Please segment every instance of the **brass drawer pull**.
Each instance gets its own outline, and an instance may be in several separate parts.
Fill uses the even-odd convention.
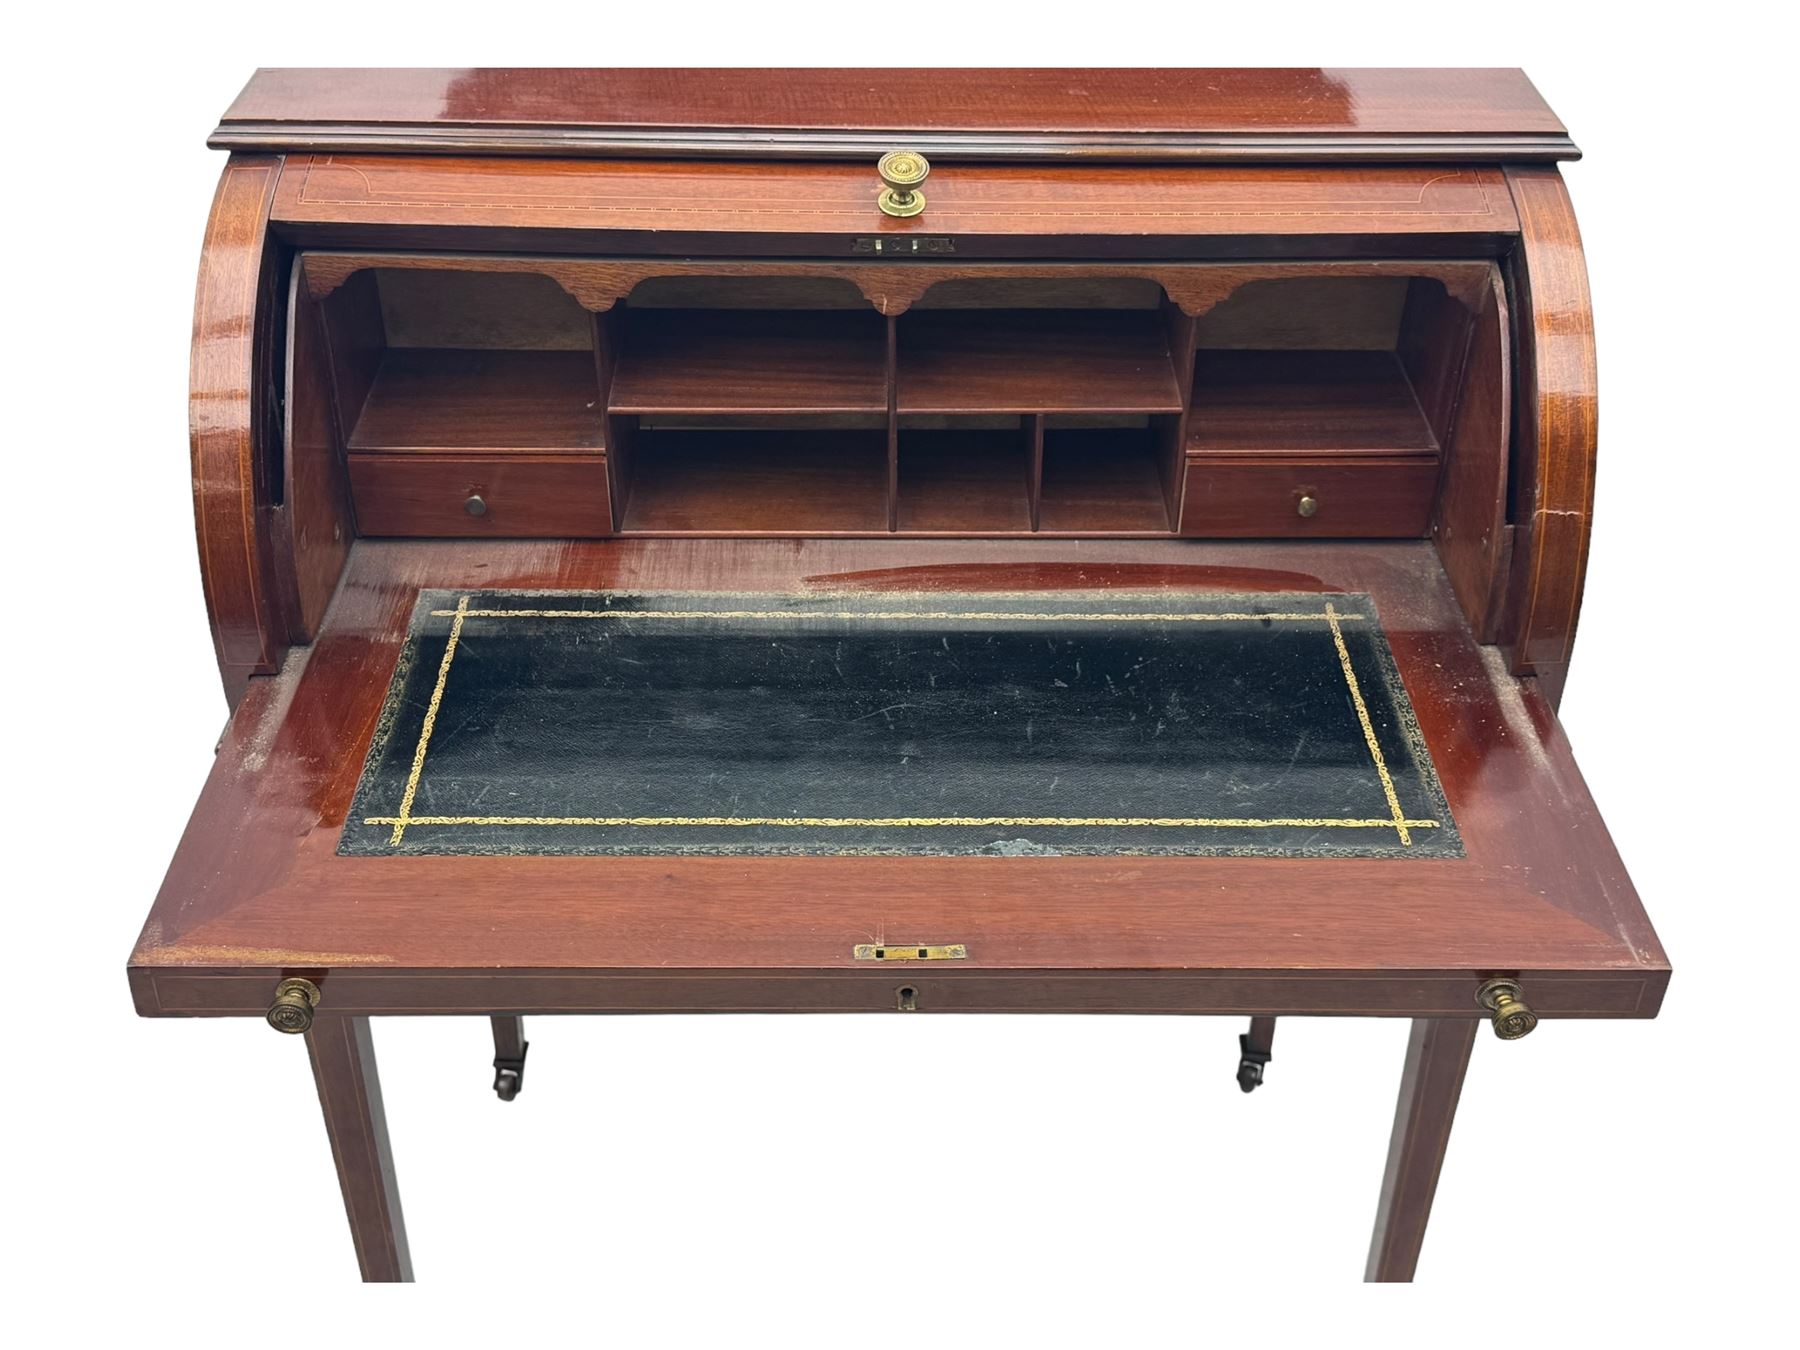
[[[917,190],[929,175],[930,167],[924,156],[912,151],[898,150],[883,155],[877,164],[877,171],[885,186],[878,199],[880,210],[891,216],[904,218],[918,215],[925,209],[926,199],[922,191]]]
[[[266,1014],[266,1019],[273,1028],[287,1034],[301,1034],[310,1030],[314,1020],[314,1011],[320,1001],[320,991],[312,981],[302,978],[288,978],[279,982],[274,999]]]
[[[1493,1030],[1500,1039],[1508,1040],[1518,1039],[1530,1033],[1537,1026],[1538,1017],[1523,1001],[1521,988],[1517,980],[1497,978],[1485,981],[1476,993],[1477,1002],[1491,1014]]]

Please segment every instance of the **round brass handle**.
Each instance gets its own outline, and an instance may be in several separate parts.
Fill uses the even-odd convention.
[[[465,501],[465,511],[472,517],[480,518],[487,514],[488,508],[484,498],[478,494],[471,493]]]
[[[1313,495],[1307,494],[1299,497],[1296,506],[1297,514],[1304,518],[1310,518],[1316,515],[1319,505],[1318,500]]]
[[[307,1032],[313,1024],[315,1011],[320,999],[320,991],[314,983],[304,978],[289,978],[281,981],[266,1016],[269,1025],[286,1034],[301,1034]]]
[[[1523,1001],[1521,988],[1517,980],[1497,978],[1485,981],[1477,991],[1476,1002],[1490,1012],[1494,1031],[1501,1040],[1519,1039],[1528,1034],[1537,1026],[1538,1017]]]
[[[913,151],[897,150],[883,155],[877,164],[877,171],[885,186],[878,199],[879,209],[891,216],[904,218],[918,215],[925,209],[926,199],[922,191],[917,190],[929,175],[930,167],[924,156]]]

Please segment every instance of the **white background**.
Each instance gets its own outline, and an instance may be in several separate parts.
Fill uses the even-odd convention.
[[[275,5],[40,11],[37,37],[16,27],[7,76],[5,627],[7,1133],[4,1259],[15,1344],[66,1343],[90,1328],[198,1343],[603,1338],[615,1344],[1156,1344],[1208,1340],[1558,1344],[1568,1337],[1740,1341],[1793,1273],[1793,983],[1795,375],[1791,144],[1777,37],[1736,4],[1675,13],[1581,6],[783,6]],[[1419,1275],[1411,1292],[1358,1286],[1407,1029],[1401,1021],[1283,1021],[1266,1089],[1238,1094],[1234,1019],[667,1018],[534,1020],[527,1091],[507,1106],[489,1092],[487,1024],[479,1019],[378,1021],[375,1031],[419,1287],[410,1293],[360,1290],[303,1047],[252,1021],[139,1021],[127,994],[124,962],[203,777],[224,716],[198,583],[188,486],[185,398],[194,265],[221,158],[201,143],[254,65],[867,64],[891,54],[950,64],[1523,65],[1588,154],[1566,171],[1586,239],[1599,324],[1603,434],[1591,574],[1564,716],[1592,787],[1677,968],[1661,1019],[1645,1023],[1547,1023],[1525,1043],[1479,1041]]]

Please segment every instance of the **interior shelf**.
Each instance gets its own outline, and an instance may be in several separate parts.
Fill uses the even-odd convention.
[[[933,533],[1024,533],[1030,531],[1030,447],[1021,428],[985,430],[917,430],[902,428],[899,435],[897,527],[900,532]]]
[[[493,452],[507,450],[590,453],[602,448],[604,434],[592,351],[389,348],[382,357],[346,446],[353,451]]]
[[[639,430],[633,438],[623,532],[664,533],[870,534],[887,532],[887,449],[885,432],[853,431]]]
[[[886,413],[887,407],[885,323],[874,312],[690,310],[626,310],[608,411],[624,414],[667,414]]]
[[[903,315],[898,324],[897,410],[901,413],[1124,413],[1179,412],[1183,403],[1170,352],[1165,320],[1159,312],[1128,310],[924,310]]]
[[[683,286],[646,284],[598,319],[548,278],[376,268],[355,273],[324,301],[330,380],[358,509],[400,533],[481,531],[536,536],[554,527],[671,535],[1169,536],[1412,535],[1426,528],[1439,485],[1440,440],[1456,422],[1469,317],[1437,281],[1399,276],[1249,281],[1200,319],[1187,318],[1157,285],[1126,291],[1086,276],[946,281],[897,318],[879,314],[849,282],[771,277],[686,278]]]
[[[1166,452],[1163,443],[1174,435],[1167,421],[1154,420],[1144,428],[1082,428],[1047,426],[1045,431],[1039,527],[1042,532],[1168,533],[1172,528],[1160,467]]]
[[[1399,358],[1392,351],[1210,350],[1199,353],[1187,449],[1192,453],[1266,454],[1435,454],[1439,448]]]

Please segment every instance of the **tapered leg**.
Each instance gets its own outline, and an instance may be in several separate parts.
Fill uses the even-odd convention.
[[[361,1272],[364,1282],[411,1281],[411,1267],[370,1033],[369,1018],[319,1016],[305,1036]]]
[[[1413,1023],[1365,1279],[1372,1282],[1410,1282],[1414,1275],[1475,1036],[1481,1023],[1476,1019],[1417,1019]]]
[[[522,1077],[529,1045],[524,1036],[522,1016],[494,1015],[491,1020],[495,1051],[493,1066],[495,1070],[494,1090],[502,1101],[512,1101],[522,1088]]]

